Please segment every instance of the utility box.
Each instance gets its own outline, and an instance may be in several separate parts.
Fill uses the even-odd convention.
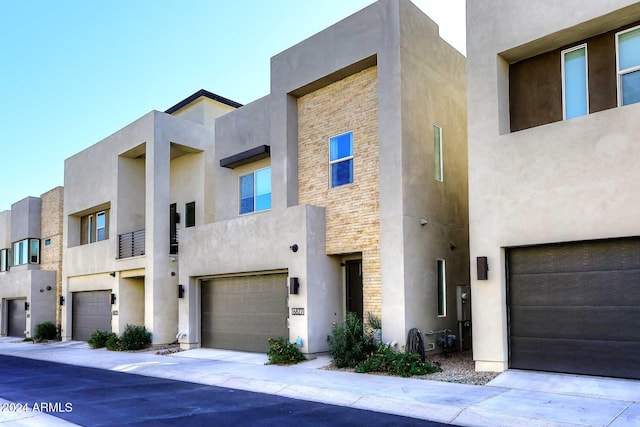
[[[466,285],[458,285],[456,292],[457,314],[457,320],[460,322],[466,322],[471,320],[471,293],[470,286]]]

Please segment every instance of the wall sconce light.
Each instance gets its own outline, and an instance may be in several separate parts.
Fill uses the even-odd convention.
[[[296,277],[290,277],[289,282],[289,288],[290,294],[298,294],[299,292],[299,279]]]
[[[481,256],[483,257],[477,257],[477,279],[480,280],[488,280],[488,270],[489,272],[487,257],[485,256]]]
[[[62,306],[64,305],[65,300],[64,296],[61,295],[59,298],[59,305]]]
[[[29,302],[25,301],[24,303],[24,307],[25,311],[28,311],[30,307],[30,306]]]
[[[115,293],[111,293],[111,305],[114,305],[116,302],[116,295]]]
[[[184,286],[180,284],[178,286],[178,297],[179,299],[184,298]]]
[[[423,226],[428,224],[428,220],[424,218],[421,218],[420,221],[420,225]]]
[[[116,273],[115,272],[111,272],[108,274],[112,277],[115,277],[116,275]]]
[[[294,244],[290,246],[290,248],[294,253],[298,251],[299,248],[297,244]]]
[[[46,289],[48,291],[49,291],[53,288],[51,286],[47,286]]]

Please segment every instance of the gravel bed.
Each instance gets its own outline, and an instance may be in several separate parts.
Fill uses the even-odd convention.
[[[474,363],[471,351],[465,351],[446,354],[427,355],[427,360],[433,364],[440,366],[442,371],[427,375],[414,377],[423,379],[468,384],[485,385],[499,374],[498,372],[476,372]]]
[[[501,373],[495,372],[476,372],[471,350],[464,352],[456,352],[445,354],[427,355],[427,361],[440,367],[443,371],[425,375],[410,377],[415,379],[430,380],[465,384],[480,385],[485,385]],[[321,369],[355,372],[355,369],[349,368],[337,368],[330,365]],[[390,375],[385,373],[380,373],[372,372],[368,374],[379,375]]]

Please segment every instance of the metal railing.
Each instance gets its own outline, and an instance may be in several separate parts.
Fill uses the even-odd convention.
[[[132,257],[145,255],[145,229],[122,234],[119,235],[118,246],[118,257],[119,259]]]

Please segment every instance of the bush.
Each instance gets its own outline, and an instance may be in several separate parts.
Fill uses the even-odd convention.
[[[35,337],[34,337],[36,341],[50,340],[54,340],[57,336],[57,329],[55,325],[51,322],[46,322],[36,325],[35,332]]]
[[[332,364],[339,368],[349,367],[353,368],[366,359],[368,355],[376,349],[371,334],[364,334],[362,323],[355,313],[349,312],[346,316],[344,324],[334,324],[332,330],[332,335],[327,337],[329,348],[329,352],[332,359]]]
[[[109,335],[113,333],[101,330],[95,330],[91,335],[88,341],[89,346],[94,349],[101,348],[105,347]]]
[[[118,351],[121,349],[120,346],[120,341],[115,333],[111,332],[108,332],[106,338],[105,343],[105,347],[110,351]]]
[[[269,364],[284,365],[296,364],[297,363],[306,360],[305,356],[304,356],[296,345],[292,343],[287,343],[283,337],[276,339],[268,338],[269,347],[267,354],[269,358]]]
[[[151,343],[151,333],[147,331],[145,327],[132,325],[127,324],[124,331],[119,340],[119,346],[121,350],[139,350],[148,347]]]
[[[391,346],[381,344],[375,353],[371,354],[365,361],[359,363],[356,368],[356,372],[362,373],[373,372],[382,372],[405,377],[409,377],[415,375],[423,375],[440,371],[439,367],[432,365],[428,362],[422,362],[420,357],[417,353],[399,352],[395,352]]]

